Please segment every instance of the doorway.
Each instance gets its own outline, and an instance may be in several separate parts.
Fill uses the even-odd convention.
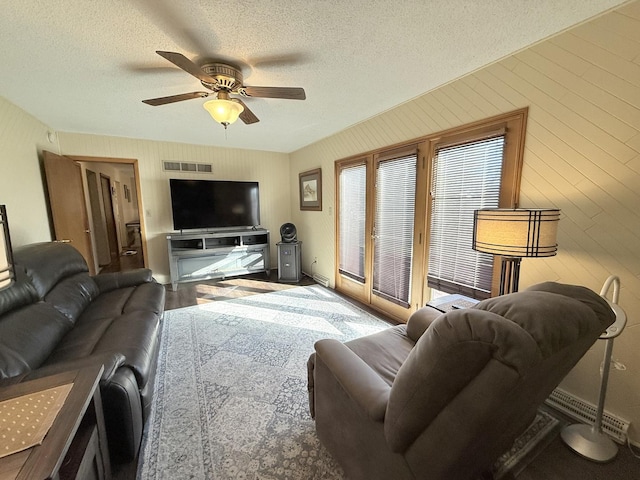
[[[111,184],[111,179],[104,174],[100,174],[101,190],[104,208],[105,222],[110,259],[109,264],[110,264],[117,260],[120,249],[118,245],[118,239],[116,233],[116,229],[114,207],[112,195],[115,195],[115,188]]]
[[[57,197],[69,198],[70,188],[61,188],[54,191],[49,187],[49,199],[54,220],[55,240],[71,241],[75,246],[81,246],[80,234],[74,236],[61,227],[78,224],[81,217],[87,219],[81,230],[85,235],[87,249],[81,251],[91,271],[101,273],[134,269],[148,265],[144,222],[140,214],[141,208],[139,191],[140,185],[137,160],[129,159],[71,156],[61,156],[45,152],[45,166],[48,165],[47,176],[47,184],[50,176],[55,179],[54,173],[62,169],[62,165],[70,165],[76,168],[64,170],[70,172],[65,177],[68,185],[71,176],[77,176],[78,188],[74,190],[72,204],[82,208],[84,215],[72,214],[68,207],[52,208],[61,203]],[[135,236],[130,234],[131,225],[135,226]]]

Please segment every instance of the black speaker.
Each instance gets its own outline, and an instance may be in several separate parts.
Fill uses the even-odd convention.
[[[297,231],[295,225],[291,223],[284,223],[280,228],[281,241],[284,243],[292,243],[297,241]]]

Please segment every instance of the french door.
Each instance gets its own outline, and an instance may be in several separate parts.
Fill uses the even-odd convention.
[[[406,321],[411,314],[430,300],[434,291],[470,294],[471,290],[480,291],[479,298],[497,293],[500,268],[493,268],[499,257],[477,259],[471,245],[473,209],[489,207],[514,208],[518,206],[527,112],[526,108],[430,135],[399,147],[380,150],[336,162],[336,289],[373,307],[400,321]]]
[[[416,295],[421,295],[421,285],[414,282],[416,265],[416,254],[420,255],[421,245],[415,229],[418,158],[418,148],[414,145],[403,149],[386,152],[339,164],[336,171],[337,179],[338,212],[337,216],[338,256],[336,282],[337,288],[400,320],[406,320],[413,310],[411,306]]]

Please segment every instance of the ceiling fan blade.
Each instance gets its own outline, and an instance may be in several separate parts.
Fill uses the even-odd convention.
[[[218,83],[216,79],[206,74],[201,68],[186,57],[179,53],[163,51],[156,51],[156,53],[174,64],[186,72],[199,79],[200,81],[212,84],[216,84]]]
[[[304,89],[300,87],[265,87],[245,86],[238,89],[238,93],[244,96],[250,97],[273,98],[287,99],[306,100],[306,95]]]
[[[153,106],[158,106],[166,104],[173,103],[196,98],[205,98],[210,94],[206,92],[192,92],[178,95],[163,97],[155,98],[153,99],[143,100],[143,103]]]
[[[256,123],[260,121],[255,115],[247,106],[246,104],[239,99],[234,99],[234,100],[243,105],[244,109],[242,113],[238,117],[246,124],[251,124]]]

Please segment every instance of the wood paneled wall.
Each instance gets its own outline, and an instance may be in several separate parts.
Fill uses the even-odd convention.
[[[615,341],[614,359],[627,370],[612,369],[606,409],[640,425],[640,234],[640,1],[636,1],[517,53],[373,118],[293,153],[291,165],[292,189],[298,172],[322,166],[324,177],[324,212],[300,212],[294,203],[292,212],[300,237],[313,255],[304,255],[303,270],[310,271],[314,256],[319,260],[312,268],[327,276],[332,276],[334,257],[333,225],[334,194],[332,180],[335,160],[528,106],[529,112],[520,203],[524,207],[557,207],[563,210],[559,227],[559,255],[548,259],[525,259],[522,264],[521,287],[548,280],[584,285],[598,291],[609,274],[619,275],[622,287],[620,301],[630,319],[626,331]],[[598,342],[563,383],[563,387],[582,398],[596,403],[600,370],[604,346]],[[632,440],[640,443],[640,430],[632,425]]]

